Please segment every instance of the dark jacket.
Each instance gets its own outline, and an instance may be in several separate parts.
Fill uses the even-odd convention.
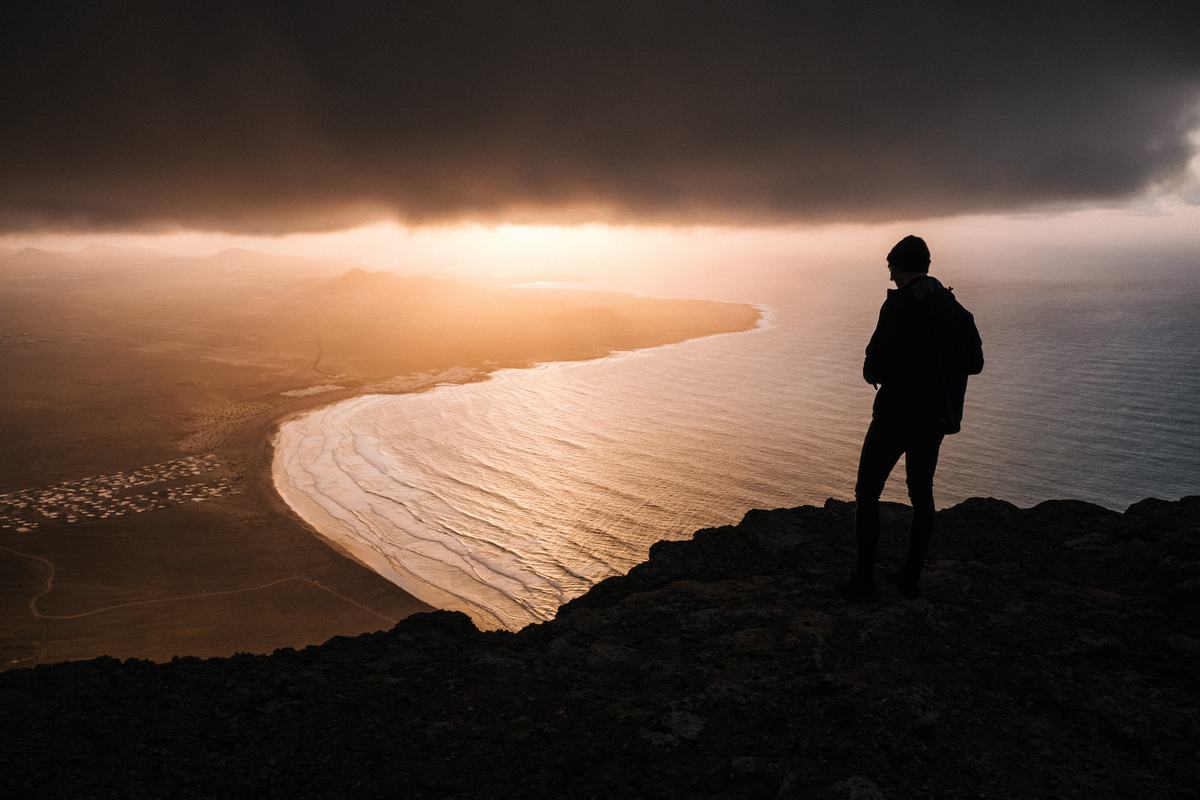
[[[955,318],[960,307],[952,294],[935,278],[923,275],[899,289],[890,290],[880,312],[878,324],[867,346],[863,372],[866,381],[879,386],[873,408],[873,416],[876,420],[906,428],[951,434],[960,430],[968,374],[955,356],[956,338],[961,335]]]

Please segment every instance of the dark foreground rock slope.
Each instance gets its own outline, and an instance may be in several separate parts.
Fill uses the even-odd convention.
[[[922,599],[847,605],[829,594],[851,556],[852,507],[842,503],[750,514],[738,526],[699,531],[691,541],[657,544],[646,562],[562,608],[557,620],[516,633],[480,633],[460,614],[440,612],[412,617],[389,631],[302,650],[216,660],[179,659],[166,665],[106,659],[8,672],[0,677],[0,793],[7,797],[310,796],[395,797],[685,797],[850,798],[975,797],[1197,797],[1200,785],[1200,497],[1173,503],[1147,500],[1120,514],[1079,502],[1047,502],[1026,511],[997,500],[973,499],[939,514],[939,532]],[[905,537],[906,510],[889,507],[884,559],[896,559]]]

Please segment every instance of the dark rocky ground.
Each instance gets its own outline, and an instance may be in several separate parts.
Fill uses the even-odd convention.
[[[764,797],[771,798],[1052,797],[1200,797],[1200,496],[1178,502],[1143,501],[1121,514],[1079,502],[1055,500],[1024,511],[1001,501],[974,499],[942,512],[922,600],[885,594],[879,602],[847,606],[829,592],[851,559],[852,506],[842,503],[750,514],[738,526],[699,531],[692,541],[656,544],[648,561],[564,607],[556,620],[516,633],[480,633],[460,614],[441,612],[410,617],[390,631],[272,655],[154,663],[103,659],[0,674],[0,793],[7,797],[310,796],[465,797]],[[888,507],[884,558],[895,560],[903,544],[906,509]]]

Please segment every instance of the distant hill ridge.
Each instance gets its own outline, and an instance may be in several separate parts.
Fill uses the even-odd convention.
[[[923,598],[910,602],[888,593],[877,603],[845,604],[829,591],[852,560],[853,505],[847,503],[748,513],[739,525],[698,531],[690,541],[657,543],[645,562],[563,606],[555,620],[512,633],[481,633],[460,613],[419,614],[384,632],[271,655],[152,663],[105,659],[8,672],[0,677],[0,748],[5,783],[19,796],[175,796],[552,797],[716,797],[819,798],[1195,796],[1200,770],[1195,743],[1200,730],[1200,496],[1177,501],[1143,500],[1122,514],[1078,501],[1050,501],[1029,509],[979,497],[942,511]],[[884,561],[900,558],[909,511],[890,504],[885,507]]]
[[[290,255],[268,254],[242,248],[230,247],[209,255],[176,255],[140,247],[116,246],[103,243],[94,243],[74,251],[52,250],[34,247],[25,247],[18,250],[0,248],[0,267],[8,265],[35,266],[44,268],[77,269],[123,268],[134,266],[141,268],[168,266],[172,269],[190,268],[200,270],[217,266],[249,269],[292,270],[309,273],[331,275],[353,268],[352,263]]]
[[[450,285],[458,282],[451,279],[433,277],[422,275],[404,276],[388,271],[376,271],[355,267],[330,280],[323,286],[334,289],[383,288],[389,287],[406,288],[437,283]]]

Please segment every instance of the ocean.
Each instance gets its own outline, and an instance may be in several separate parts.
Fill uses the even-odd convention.
[[[737,522],[748,509],[819,504],[829,497],[851,500],[858,453],[874,393],[861,379],[862,353],[888,284],[882,269],[834,276],[819,270],[764,270],[668,287],[663,275],[622,285],[644,293],[688,295],[757,303],[765,312],[758,329],[591,360],[499,372],[483,383],[443,386],[420,394],[361,396],[284,423],[276,443],[275,479],[282,496],[305,520],[365,563],[433,606],[464,611],[481,627],[514,629],[552,617],[561,604],[644,559],[654,541],[687,537],[698,528]],[[1077,498],[1120,510],[1148,495],[1173,499],[1200,490],[1200,279],[1193,269],[1159,276],[1007,277],[986,271],[939,276],[975,314],[984,340],[986,370],[970,382],[962,433],[945,440],[934,489],[939,508],[973,496],[993,496],[1026,506],[1051,498]],[[902,464],[893,474],[884,499],[905,500]]]

